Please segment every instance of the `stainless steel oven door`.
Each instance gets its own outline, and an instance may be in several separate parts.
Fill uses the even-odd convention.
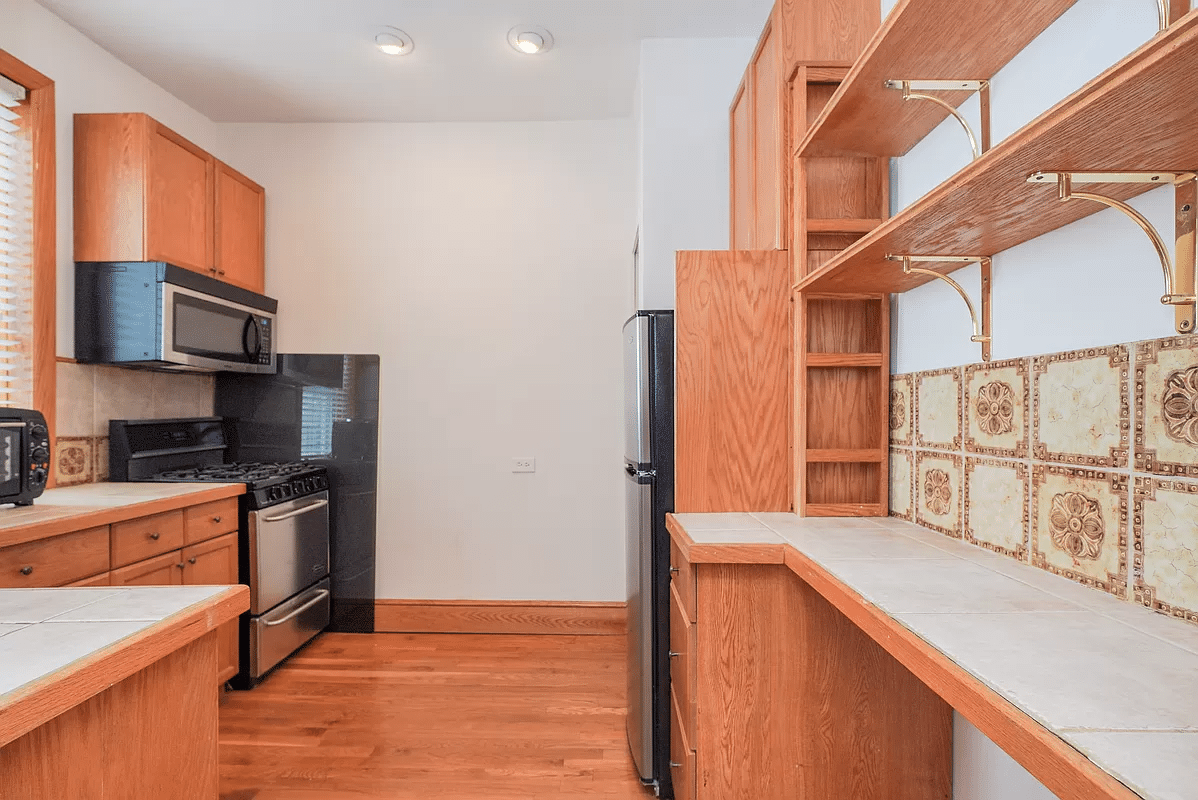
[[[249,622],[249,667],[251,677],[256,680],[301,646],[313,638],[329,624],[331,607],[330,580],[326,578],[300,594],[260,617],[252,617]]]
[[[248,523],[251,615],[260,615],[329,574],[329,493],[325,491],[248,513]]]

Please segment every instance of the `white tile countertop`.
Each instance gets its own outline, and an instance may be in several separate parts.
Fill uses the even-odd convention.
[[[1194,800],[1198,793],[1198,628],[1032,567],[893,518],[802,518],[786,513],[749,514],[674,514],[674,518],[700,552],[716,553],[721,546],[759,545],[771,554],[776,546],[790,547],[1091,760],[1142,797],[1157,800]]]
[[[103,587],[44,589],[0,589],[0,746],[35,726],[29,716],[29,704],[37,705],[38,695],[55,690],[80,694],[83,700],[97,692],[65,685],[86,670],[100,674],[100,682],[89,679],[100,690],[232,618],[248,607],[248,590],[238,586],[173,586],[165,587]],[[138,658],[122,658],[122,653],[137,645]],[[115,666],[104,676],[106,660]]]

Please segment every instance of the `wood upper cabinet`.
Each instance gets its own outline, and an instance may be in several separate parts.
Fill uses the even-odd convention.
[[[264,284],[264,190],[199,147],[144,114],[87,114],[74,116],[75,261],[163,261],[261,292]]]
[[[215,268],[220,279],[259,293],[264,291],[265,237],[265,190],[259,185],[225,164],[217,161],[215,188]]]
[[[761,38],[756,55],[750,67],[754,86],[752,122],[755,210],[755,227],[753,249],[787,249],[783,238],[781,217],[782,201],[780,194],[783,141],[780,135],[780,91],[777,36],[772,25],[768,25]]]
[[[743,250],[752,249],[756,236],[756,199],[754,189],[752,118],[752,95],[747,80],[742,85],[733,102],[731,113],[731,243],[732,249]]]

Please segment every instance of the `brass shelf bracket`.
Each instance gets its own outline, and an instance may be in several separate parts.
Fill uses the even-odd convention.
[[[953,116],[965,131],[975,160],[990,148],[989,80],[888,80],[883,83],[886,88],[902,90],[903,100],[926,100],[941,106]],[[925,92],[961,91],[978,92],[981,109],[981,139],[980,143],[971,126],[958,110],[940,98]]]
[[[987,363],[991,357],[991,275],[992,261],[990,257],[982,256],[961,256],[890,254],[885,259],[892,261],[901,262],[904,274],[918,274],[925,275],[947,282],[964,300],[970,314],[973,326],[973,334],[969,340],[982,345],[982,360]],[[958,264],[979,263],[981,270],[981,315],[980,320],[973,303],[961,285],[949,276],[932,270],[911,266],[920,262],[960,263]]]
[[[1056,182],[1059,200],[1065,202],[1076,199],[1089,200],[1119,210],[1133,220],[1150,238],[1162,267],[1165,288],[1160,303],[1174,307],[1176,332],[1194,333],[1198,300],[1196,293],[1195,208],[1198,204],[1198,175],[1192,172],[1034,172],[1027,178],[1028,183],[1046,184]],[[1074,190],[1074,185],[1091,183],[1140,183],[1175,186],[1175,253],[1172,258],[1164,238],[1144,216],[1125,202],[1102,195]]]

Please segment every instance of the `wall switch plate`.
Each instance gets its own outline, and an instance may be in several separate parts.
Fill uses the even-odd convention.
[[[535,458],[513,458],[512,473],[533,473],[536,471],[535,462]]]

